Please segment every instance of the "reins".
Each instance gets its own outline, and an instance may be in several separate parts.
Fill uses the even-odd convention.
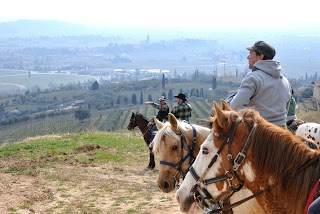
[[[148,131],[148,127],[147,125],[145,129],[142,133],[142,137],[144,137]]]
[[[141,124],[137,123],[136,118],[138,115],[143,121],[144,119],[147,123],[149,121],[147,120],[142,116],[139,116],[139,114],[136,114],[134,118],[134,124],[135,122],[135,126],[133,128],[137,126],[138,126],[138,127],[140,130],[142,134],[143,139],[148,131],[148,127],[147,124],[144,130]],[[130,121],[131,124],[133,122],[131,121],[133,118],[131,118]]]

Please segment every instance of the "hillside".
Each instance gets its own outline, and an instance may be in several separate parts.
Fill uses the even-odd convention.
[[[156,113],[156,111],[151,105],[136,105],[138,106],[124,107],[120,108],[95,111],[91,110],[91,117],[83,122],[77,121],[74,117],[73,111],[67,114],[54,115],[48,116],[45,118],[30,119],[30,121],[22,122],[11,125],[4,126],[0,126],[0,143],[5,143],[18,141],[28,137],[57,133],[74,133],[93,130],[102,131],[126,130],[132,112],[138,112],[146,116],[147,119],[151,119]],[[212,103],[201,99],[192,99],[188,102],[193,106],[193,115],[191,119],[191,123],[195,123],[200,119],[207,119],[212,109]],[[173,102],[169,102],[170,109],[171,107],[177,105]]]
[[[112,213],[117,214],[123,213],[132,214],[140,213],[147,214],[177,214],[181,213],[177,204],[174,193],[162,193],[157,186],[156,181],[158,174],[159,158],[156,153],[156,166],[154,170],[147,170],[149,159],[149,151],[145,144],[139,131],[124,131],[104,132],[93,131],[69,134],[54,134],[25,139],[14,144],[0,145],[0,188],[2,199],[0,203],[0,213],[47,213],[53,214],[70,213],[87,214],[91,213],[98,214]]]
[[[234,83],[229,83],[225,81],[219,80],[219,89],[213,90],[208,90],[211,86],[210,80],[203,81],[202,79],[192,81],[188,80],[172,80],[168,81],[166,87],[162,89],[160,80],[153,80],[101,85],[98,90],[91,90],[87,87],[76,85],[69,87],[65,87],[60,90],[27,93],[19,96],[10,96],[4,97],[0,102],[0,115],[2,118],[0,121],[0,144],[18,141],[28,137],[57,133],[70,133],[94,130],[101,131],[113,131],[126,129],[132,112],[139,112],[149,120],[157,113],[156,109],[149,105],[144,105],[143,102],[149,100],[156,102],[160,95],[166,96],[171,110],[177,105],[173,95],[178,94],[181,90],[188,95],[188,100],[193,108],[193,112],[191,122],[196,124],[198,120],[207,119],[212,110],[212,101],[226,97],[229,91],[238,86]],[[79,108],[90,110],[90,117],[82,122],[75,119],[74,111]],[[76,102],[84,102],[77,106]],[[199,91],[203,93],[200,98]]]
[[[111,213],[135,213],[154,214],[179,213],[177,204],[174,198],[174,193],[167,194],[160,192],[156,184],[156,180],[158,173],[158,160],[156,160],[157,165],[155,169],[151,171],[147,169],[149,152],[139,133],[126,131],[109,133],[95,132],[84,132],[79,134],[61,135],[51,135],[28,139],[13,145],[0,147],[1,162],[0,167],[0,188],[2,199],[0,203],[0,213],[48,213],[52,214],[71,213],[81,213],[85,214],[92,213],[98,214]]]

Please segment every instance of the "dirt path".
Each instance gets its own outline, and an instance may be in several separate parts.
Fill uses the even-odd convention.
[[[167,194],[160,192],[156,184],[158,170],[156,169],[151,171],[144,168],[145,164],[141,164],[141,167],[135,169],[131,167],[118,165],[102,165],[60,164],[53,164],[51,168],[42,169],[38,167],[34,170],[34,164],[18,160],[2,162],[0,168],[3,172],[11,166],[30,165],[30,172],[26,174],[18,175],[13,172],[0,174],[0,213],[51,213],[113,213],[170,214],[180,214],[178,206],[174,198],[174,193]]]

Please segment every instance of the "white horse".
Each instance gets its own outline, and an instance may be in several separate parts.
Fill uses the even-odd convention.
[[[318,148],[320,148],[320,124],[316,123],[306,122],[308,123],[304,123],[300,125],[299,125],[296,131],[296,135],[305,137],[311,140],[315,143],[317,144]]]

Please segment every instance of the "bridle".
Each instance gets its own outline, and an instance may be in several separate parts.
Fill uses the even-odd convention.
[[[224,201],[229,200],[232,195],[237,192],[243,187],[244,183],[241,179],[237,172],[238,168],[243,162],[246,156],[246,153],[250,145],[251,141],[251,137],[255,130],[256,124],[252,127],[247,138],[245,143],[241,151],[237,155],[234,160],[231,153],[231,147],[234,136],[238,126],[242,120],[239,117],[233,124],[229,133],[225,137],[223,134],[215,132],[212,134],[216,137],[224,141],[215,155],[211,160],[209,164],[204,173],[199,177],[192,166],[190,168],[190,172],[193,177],[196,181],[196,183],[193,187],[190,192],[193,196],[197,204],[200,208],[204,209],[206,213],[221,213],[225,211],[230,210],[235,207],[271,189],[271,186],[259,191],[252,195],[233,204],[228,204],[225,206],[221,205],[219,201],[215,200],[207,190],[206,186],[213,183],[221,182],[226,180],[228,184],[228,188],[232,190],[232,193],[225,198],[224,197]],[[228,153],[227,157],[231,166],[230,169],[223,174],[219,176],[212,178],[208,179],[204,179],[209,170],[216,161],[221,153],[225,146],[228,146]],[[213,204],[215,208],[211,209],[211,204]],[[238,184],[234,184],[236,180]],[[204,187],[200,187],[202,183]]]
[[[133,129],[137,126],[139,125],[136,123],[136,117],[138,115],[135,115],[135,116],[130,118],[130,124],[129,122],[130,128],[131,131]],[[142,137],[144,137],[148,131],[148,126],[147,125],[143,132],[141,129],[142,135]]]
[[[184,144],[186,144],[186,140],[179,129],[175,131],[175,134],[179,136],[180,136],[181,151],[180,154],[181,157],[179,162],[177,163],[168,162],[163,160],[160,160],[160,164],[170,166],[176,169],[176,172],[174,176],[173,176],[175,183],[175,184],[178,188],[179,181],[180,179],[178,175],[179,175],[180,172],[182,178],[184,178],[188,171],[189,171],[189,166],[188,168],[187,170],[183,171],[182,169],[182,165],[189,157],[189,165],[190,167],[191,166],[195,159],[194,152],[196,143],[197,133],[195,128],[193,127],[195,126],[191,126],[193,131],[193,142],[190,151],[184,156],[183,157]]]
[[[246,156],[246,153],[251,143],[251,138],[256,128],[257,124],[252,127],[248,135],[245,143],[241,151],[239,152],[234,160],[231,153],[231,147],[233,138],[237,128],[242,119],[238,118],[233,124],[229,133],[225,136],[214,131],[213,136],[219,138],[223,140],[222,144],[215,155],[211,160],[208,166],[202,175],[198,176],[193,167],[190,167],[190,172],[193,177],[196,181],[196,184],[192,188],[190,192],[191,196],[193,194],[194,199],[198,206],[204,210],[204,213],[221,213],[225,211],[231,210],[235,207],[240,205],[245,202],[271,190],[275,184],[271,185],[267,185],[266,187],[243,199],[232,204],[228,204],[225,206],[221,206],[220,202],[214,199],[208,191],[207,192],[206,186],[213,183],[225,181],[226,180],[229,186],[228,188],[232,190],[232,193],[225,198],[224,197],[224,201],[228,200],[234,193],[238,191],[243,187],[244,183],[240,178],[237,172],[238,168],[243,162]],[[231,167],[225,174],[212,178],[208,179],[204,179],[209,170],[218,158],[222,151],[227,144],[229,152],[227,156],[230,163]],[[300,173],[312,164],[320,159],[320,155],[316,155],[302,164],[294,173],[288,176],[284,180],[285,182],[289,180],[299,173]],[[234,185],[234,180],[238,180],[238,185]],[[215,208],[212,209],[210,205],[214,205]],[[201,183],[203,187],[201,187]]]

